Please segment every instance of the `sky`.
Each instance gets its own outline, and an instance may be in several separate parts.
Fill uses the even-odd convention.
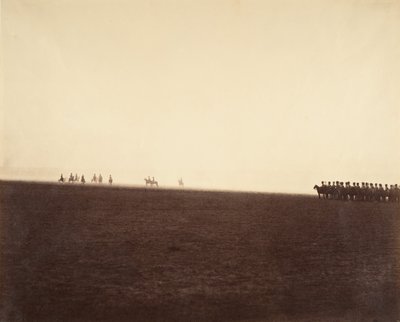
[[[292,0],[274,1],[258,0],[152,0],[148,1],[58,0],[2,0],[1,15],[2,118],[0,156],[0,177],[56,181],[61,173],[85,173],[88,179],[94,173],[113,174],[115,182],[142,185],[144,177],[153,176],[164,186],[176,186],[180,176],[188,187],[276,192],[312,193],[313,184],[325,180],[388,183],[400,183],[400,1],[394,0]]]

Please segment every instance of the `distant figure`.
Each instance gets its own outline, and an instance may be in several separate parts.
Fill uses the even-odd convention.
[[[158,187],[158,180],[157,182],[153,176],[152,178],[152,185],[156,185],[154,186]]]
[[[184,183],[182,178],[181,177],[178,181],[180,187],[184,187]]]
[[[64,180],[63,174],[61,174],[59,179],[58,182],[63,183],[64,183],[65,179]]]
[[[83,174],[81,177],[81,183],[84,184],[85,184],[86,180],[85,182],[85,178]]]
[[[111,185],[113,182],[112,176],[110,174],[109,176],[109,184]]]
[[[68,182],[69,182],[69,183],[74,181],[74,178],[71,172],[70,174]]]
[[[147,185],[145,186],[150,185],[151,188],[154,184],[157,188],[158,187],[158,183],[159,182],[155,181],[154,176],[151,180],[150,178],[148,175],[148,178],[144,178],[146,184]]]
[[[98,182],[101,183],[102,183],[103,179],[102,175],[100,174],[99,173]]]
[[[75,175],[74,182],[78,182],[79,180],[77,173]]]
[[[96,174],[94,174],[91,180],[92,184],[93,182],[96,183],[97,183],[97,179]]]

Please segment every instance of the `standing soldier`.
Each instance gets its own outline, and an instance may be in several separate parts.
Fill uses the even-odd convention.
[[[112,176],[110,174],[109,176],[109,184],[111,185],[113,182]]]
[[[103,179],[102,175],[100,174],[99,173],[98,182],[101,183],[102,183]]]
[[[362,198],[362,194],[360,184],[358,181],[356,184],[355,191],[356,195],[355,196],[355,200],[360,200]]]
[[[386,202],[386,197],[388,202],[389,201],[390,195],[390,190],[387,183],[386,185],[385,183],[385,188],[384,197]]]
[[[81,183],[84,184],[85,184],[86,180],[85,182],[85,178],[83,174],[82,173],[81,179]]]
[[[378,201],[385,201],[386,198],[385,197],[383,186],[382,184],[379,184],[378,193],[378,197],[377,195]]]
[[[374,199],[375,201],[379,201],[380,200],[379,195],[379,188],[377,183],[375,183],[374,190]]]
[[[363,200],[368,201],[369,189],[368,184],[367,182],[363,182],[363,189],[362,187],[363,193]]]
[[[372,183],[370,183],[370,201],[373,201],[374,200],[375,192],[374,184]]]

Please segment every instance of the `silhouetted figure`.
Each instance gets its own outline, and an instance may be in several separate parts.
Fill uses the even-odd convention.
[[[156,185],[154,186],[158,187],[158,182],[154,179],[156,178],[152,177],[152,185]]]
[[[94,174],[91,180],[91,182],[97,183],[97,179],[96,174]]]
[[[65,179],[64,180],[63,174],[61,174],[59,179],[58,182],[63,183],[64,183]]]
[[[144,178],[144,180],[146,184],[147,185],[145,186],[150,185],[151,188],[154,184],[157,188],[158,186],[158,182],[156,181],[155,180],[153,176],[151,180],[149,175],[148,178]]]
[[[85,178],[83,174],[81,177],[81,183],[84,184],[85,184],[86,180],[85,182]]]
[[[325,186],[321,185],[321,186],[316,185],[312,188],[315,189],[316,189],[318,194],[319,199],[321,199],[321,195],[323,199],[328,197],[327,188],[329,187]]]
[[[111,185],[113,182],[112,176],[110,174],[109,176],[109,184]]]
[[[98,182],[101,183],[102,183],[103,179],[102,175],[100,174],[99,173]]]
[[[74,180],[76,182],[80,181],[79,180],[79,178],[76,172]]]

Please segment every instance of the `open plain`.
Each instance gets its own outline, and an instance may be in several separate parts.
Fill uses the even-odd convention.
[[[290,321],[396,321],[400,319],[400,204],[370,202],[349,202],[319,199],[315,196],[253,193],[154,189],[81,185],[10,182],[2,181],[0,185],[0,321]]]

